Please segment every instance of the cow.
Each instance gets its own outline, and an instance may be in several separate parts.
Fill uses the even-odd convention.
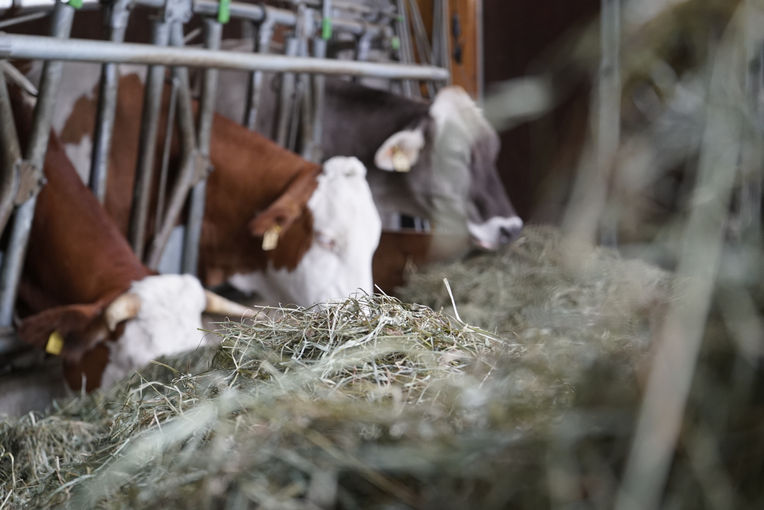
[[[21,317],[17,333],[26,343],[62,357],[65,378],[70,388],[90,391],[98,387],[107,388],[136,368],[159,356],[193,349],[203,342],[200,314],[204,311],[240,316],[251,311],[203,289],[197,278],[189,275],[157,275],[141,264],[114,223],[78,176],[55,133],[51,133],[43,169],[47,183],[38,195],[19,290],[17,310]],[[22,140],[27,139],[31,121],[31,113],[18,92],[13,91],[14,115]]]
[[[498,136],[476,105],[463,89],[454,86],[442,88],[431,103],[404,97],[344,80],[327,78],[325,87],[323,132],[321,150],[325,158],[343,154],[357,156],[368,169],[367,177],[380,215],[385,219],[402,214],[428,220],[437,239],[441,236],[457,246],[457,252],[462,252],[472,245],[491,251],[513,240],[521,230],[523,223],[514,210],[497,173],[495,163],[499,149]],[[243,117],[247,82],[245,73],[221,70],[219,87],[227,92],[218,96],[216,110],[223,115],[239,122]],[[267,136],[275,135],[272,87],[264,86],[256,129]]]
[[[381,223],[365,178],[366,170],[358,159],[339,156],[328,160],[322,165],[311,163],[280,147],[266,138],[220,115],[214,116],[209,157],[214,170],[208,178],[199,259],[199,276],[206,286],[215,286],[226,282],[245,292],[255,291],[268,303],[290,303],[304,306],[341,299],[357,291],[372,293],[371,260],[381,232]],[[129,191],[133,186],[138,146],[139,116],[144,87],[142,71],[130,66],[122,66],[120,80],[105,205],[123,233],[127,233],[130,205]],[[66,63],[62,79],[65,101],[54,117],[54,126],[82,175],[89,166],[90,134],[96,106],[95,91],[98,67],[86,64]],[[281,232],[275,249],[263,251],[263,234],[277,230]],[[158,131],[162,136],[166,119],[164,114]],[[178,144],[173,144],[172,155],[178,157]]]

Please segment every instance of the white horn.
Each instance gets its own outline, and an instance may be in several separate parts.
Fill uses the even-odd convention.
[[[235,317],[251,317],[258,314],[252,309],[229,300],[211,291],[205,289],[206,303],[205,312],[213,314]]]
[[[106,309],[104,313],[104,317],[109,331],[114,331],[119,323],[125,320],[131,319],[137,316],[141,307],[141,300],[138,295],[130,292],[126,292],[115,299]]]

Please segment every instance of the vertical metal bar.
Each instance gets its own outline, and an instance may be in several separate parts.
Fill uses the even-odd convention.
[[[309,160],[318,163],[322,160],[323,156],[322,151],[323,142],[322,138],[323,134],[323,126],[325,94],[325,77],[322,75],[313,75],[313,104],[312,145],[310,153],[303,155]],[[314,38],[313,51],[315,57],[320,58],[325,58],[327,42],[322,38]],[[310,126],[305,126],[306,130]]]
[[[189,195],[189,191],[193,186],[199,173],[201,162],[199,156],[194,125],[193,109],[187,68],[178,66],[173,68],[173,78],[177,81],[178,93],[178,120],[182,151],[182,157],[181,170],[170,195],[166,212],[162,220],[161,227],[153,239],[147,258],[147,265],[154,270],[158,267],[163,252]],[[171,28],[171,41],[174,46],[182,46],[184,40],[181,23],[172,23]]]
[[[182,272],[197,275],[200,242],[206,195],[206,176],[193,186],[190,200],[189,215],[187,223],[182,262]],[[204,78],[199,111],[198,132],[198,149],[202,156],[208,158],[210,149],[211,135],[218,77],[218,70],[214,68],[207,68],[204,72]],[[205,47],[214,50],[219,49],[222,35],[222,24],[212,19],[204,19]]]
[[[117,64],[105,62],[102,66],[101,78],[99,88],[98,105],[94,136],[94,144],[92,154],[90,177],[90,187],[97,198],[102,204],[105,200],[106,184],[109,162],[109,158],[117,100],[118,74]],[[110,40],[114,42],[120,42],[124,40],[129,14],[128,7],[129,0],[114,0],[108,4],[107,13]]]
[[[620,0],[601,0],[601,50],[602,54],[600,63],[597,95],[598,101],[596,164],[598,174],[593,191],[603,210],[606,205],[608,172],[617,151],[620,138],[620,118],[621,90],[620,67],[620,37],[621,33],[620,12]],[[600,243],[615,247],[618,241],[617,232],[617,211],[603,215],[598,210],[600,227]]]
[[[18,188],[18,163],[21,158],[21,152],[16,131],[4,72],[0,69],[0,150],[2,154],[2,179],[0,183],[0,235],[2,234],[13,210]]]
[[[433,52],[427,37],[427,33],[418,4],[416,0],[409,0],[409,5],[417,50],[420,60],[420,64],[425,65],[430,65],[433,61]],[[429,80],[425,82],[429,98],[433,98],[436,92],[434,83]]]
[[[295,80],[294,73],[282,73],[279,115],[276,139],[278,144],[285,147],[288,141],[289,127],[294,100]],[[296,37],[288,37],[286,41],[285,52],[286,56],[296,56],[299,45]]]
[[[244,117],[242,123],[251,130],[255,130],[260,104],[263,79],[263,71],[254,71],[249,74],[249,79]],[[254,51],[261,53],[268,53],[270,50],[270,44],[273,34],[273,26],[271,22],[266,21],[261,23],[258,30],[257,39],[254,45]]]
[[[130,216],[129,240],[134,251],[139,258],[143,259],[146,225],[148,213],[151,184],[153,173],[157,134],[165,69],[163,65],[151,65],[148,70],[144,95],[138,156],[132,206]],[[153,44],[160,46],[167,46],[169,39],[170,22],[160,20],[154,22],[152,40]]]
[[[476,20],[477,24],[476,31],[477,35],[476,40],[476,51],[477,95],[477,102],[482,106],[485,91],[484,72],[484,39],[483,0],[475,0],[477,13],[476,14]],[[434,82],[428,82],[432,84]]]
[[[411,49],[411,43],[409,31],[408,18],[406,11],[406,7],[403,0],[396,0],[397,10],[398,8],[397,30],[400,43],[399,58],[402,63],[413,63],[413,55]],[[404,95],[410,97],[417,96],[415,83],[411,80],[404,80],[402,84]]]
[[[15,216],[12,230],[0,277],[0,326],[8,326],[12,325],[13,310],[36,203],[36,194],[18,208]],[[35,167],[42,168],[47,147],[56,94],[61,75],[63,62],[57,61],[47,61],[44,66],[29,142],[25,154],[27,160]],[[52,21],[52,36],[58,38],[67,38],[70,32],[74,14],[74,9],[59,0],[56,4]]]
[[[155,221],[155,232],[158,232],[161,226],[165,208],[165,197],[167,185],[172,138],[175,122],[178,91],[178,81],[173,78],[170,95],[163,148],[157,197],[157,201]]]

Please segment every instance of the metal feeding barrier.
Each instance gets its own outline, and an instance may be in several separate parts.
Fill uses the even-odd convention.
[[[419,91],[418,81],[429,83],[429,89],[448,79],[448,70],[427,65],[414,65],[405,4],[400,0],[383,8],[347,1],[293,1],[293,10],[258,4],[203,0],[0,0],[0,16],[12,12],[17,17],[0,21],[0,29],[52,15],[50,37],[0,33],[0,59],[34,59],[44,60],[28,147],[20,147],[10,107],[6,78],[28,85],[5,60],[0,73],[0,133],[2,148],[2,177],[0,181],[0,231],[10,228],[0,270],[0,355],[10,354],[21,347],[13,334],[14,306],[38,191],[44,184],[42,170],[58,87],[64,61],[102,62],[89,184],[99,202],[104,200],[116,105],[119,62],[148,65],[142,114],[138,157],[128,237],[134,252],[152,268],[156,268],[185,204],[189,203],[182,257],[182,271],[196,274],[207,175],[210,171],[209,150],[218,68],[249,70],[247,99],[242,122],[251,129],[255,127],[265,71],[283,73],[280,102],[287,107],[281,111],[277,141],[286,146],[295,146],[296,124],[284,111],[301,121],[303,156],[319,160],[323,101],[323,74],[403,80],[403,91],[411,96]],[[157,208],[157,235],[147,244],[146,227],[154,169],[162,93],[167,67],[171,67],[171,96],[165,141],[172,136],[173,117],[177,116],[182,153],[180,172],[172,188],[166,191],[168,154],[162,154],[159,180],[162,191]],[[76,10],[100,9],[109,41],[69,39]],[[156,9],[152,23],[151,44],[124,43],[132,7]],[[231,18],[240,21],[244,37],[249,40],[252,53],[220,51],[223,27]],[[357,39],[356,61],[326,59],[328,42],[342,35]],[[204,68],[198,114],[195,120],[188,67]],[[184,34],[184,27],[195,15],[202,18],[203,48],[187,47],[185,42],[197,34]],[[374,40],[388,47],[395,62],[367,62],[368,51]],[[284,56],[271,52],[277,30],[286,31]],[[423,29],[420,21],[413,30]]]

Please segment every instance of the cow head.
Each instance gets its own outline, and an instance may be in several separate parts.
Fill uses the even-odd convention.
[[[464,90],[458,87],[446,87],[439,92],[429,110],[429,117],[406,129],[393,133],[378,149],[375,156],[375,165],[381,170],[407,173],[408,185],[413,189],[413,195],[424,203],[418,204],[427,212],[436,232],[468,236],[476,246],[492,250],[514,239],[519,233],[523,224],[509,201],[495,166],[499,148],[499,139],[478,108]]]
[[[310,246],[295,269],[269,267],[263,272],[235,275],[228,280],[235,287],[246,292],[256,291],[268,300],[307,306],[342,299],[360,290],[371,294],[373,285],[371,264],[381,233],[381,222],[365,177],[367,168],[355,157],[334,157],[324,163],[322,172],[317,179],[318,183],[307,204],[313,219],[313,234]]]
[[[147,277],[133,283],[128,291],[118,296],[111,296],[92,304],[78,304],[52,308],[23,319],[18,327],[21,338],[54,354],[60,354],[64,360],[67,383],[74,389],[80,389],[84,379],[87,391],[100,387],[108,387],[135,369],[160,356],[193,349],[201,343],[201,311],[239,316],[248,311],[203,289],[195,277],[187,275],[162,275]]]

